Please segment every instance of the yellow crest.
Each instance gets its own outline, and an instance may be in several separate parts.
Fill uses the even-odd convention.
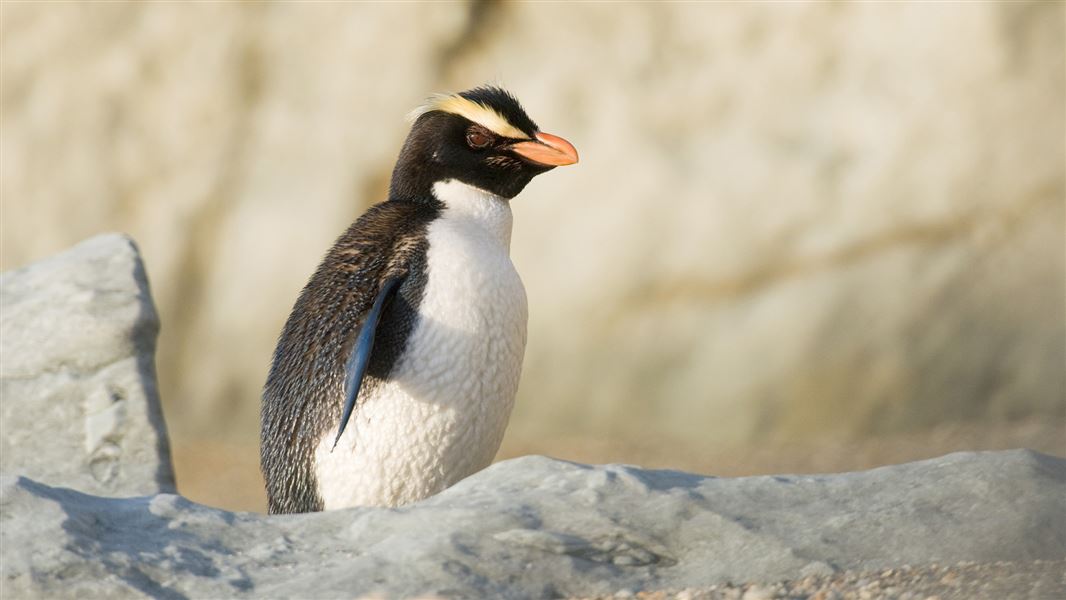
[[[459,115],[471,121],[479,124],[500,136],[519,139],[530,139],[530,136],[513,125],[501,114],[492,108],[468,99],[456,94],[438,94],[429,98],[427,102],[410,113],[409,118],[412,122],[422,115],[429,112],[438,111]]]

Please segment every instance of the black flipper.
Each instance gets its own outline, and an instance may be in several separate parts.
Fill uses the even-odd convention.
[[[339,430],[332,447],[335,447],[343,433],[354,409],[369,361],[374,342],[377,326],[384,305],[386,301],[398,287],[401,281],[401,277],[392,277],[385,281],[375,299],[373,305],[360,329],[346,366],[346,399],[340,423]]]

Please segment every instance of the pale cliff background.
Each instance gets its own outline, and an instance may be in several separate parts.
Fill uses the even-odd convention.
[[[533,452],[580,460],[640,462],[719,473],[859,467],[862,462],[977,446],[1026,445],[1066,455],[1066,184],[1063,2],[595,4],[476,3],[364,4],[0,3],[0,193],[2,200],[0,267],[18,267],[104,230],[128,231],[141,245],[163,324],[158,367],[165,410],[173,439],[179,489],[198,500],[229,507],[262,507],[256,464],[259,394],[275,339],[296,295],[332,240],[367,206],[383,199],[390,170],[408,126],[403,117],[428,94],[498,81],[514,91],[544,130],[566,137],[581,151],[582,163],[539,178],[515,201],[514,260],[528,288],[531,318],[524,378],[503,455]]]

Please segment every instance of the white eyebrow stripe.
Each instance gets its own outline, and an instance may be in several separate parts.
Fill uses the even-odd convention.
[[[415,120],[423,114],[437,110],[444,112],[461,116],[482,126],[503,137],[519,139],[531,139],[529,135],[512,125],[503,115],[491,108],[458,95],[440,94],[431,97],[425,104],[412,111],[409,115],[410,120]]]

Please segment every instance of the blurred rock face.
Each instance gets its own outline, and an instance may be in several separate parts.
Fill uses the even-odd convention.
[[[299,290],[337,234],[368,205],[383,199],[391,167],[408,126],[402,117],[427,94],[498,80],[517,94],[544,130],[570,138],[581,152],[582,164],[538,178],[515,202],[513,256],[530,294],[530,343],[512,434],[531,436],[555,433],[631,436],[651,431],[737,442],[762,434],[858,433],[918,427],[948,420],[1064,414],[1064,92],[1063,5],[1019,2],[963,5],[470,5],[3,5],[2,267],[18,266],[103,230],[125,230],[141,242],[163,321],[159,362],[163,398],[177,438],[196,430],[255,436],[259,393],[278,332]]]

